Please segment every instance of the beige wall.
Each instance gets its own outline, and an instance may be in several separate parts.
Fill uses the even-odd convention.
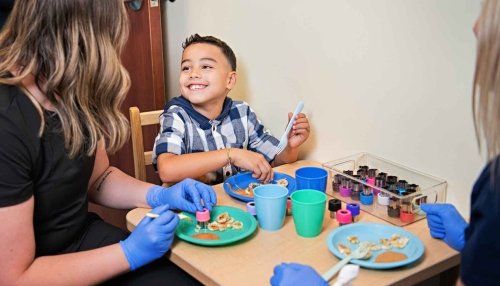
[[[266,125],[279,137],[286,124],[288,111],[292,111],[299,99],[303,99],[312,127],[312,134],[301,156],[323,162],[365,151],[447,180],[449,184],[447,200],[455,204],[464,215],[468,215],[471,187],[484,162],[476,148],[471,113],[471,87],[475,55],[475,39],[471,28],[480,9],[480,0],[325,0],[309,1],[287,0],[211,0],[179,0],[173,3],[165,1],[167,37],[166,49],[168,70],[169,97],[177,95],[181,48],[182,41],[192,33],[217,36],[227,42],[234,50],[238,59],[239,82],[231,97],[249,102]]]

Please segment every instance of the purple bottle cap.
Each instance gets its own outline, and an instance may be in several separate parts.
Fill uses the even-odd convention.
[[[248,202],[246,206],[248,214],[249,212],[250,214],[255,216],[256,215],[256,211],[255,204],[252,200],[251,202]]]
[[[349,210],[351,212],[352,216],[356,216],[360,214],[360,205],[356,203],[348,203],[346,209]]]
[[[340,192],[340,196],[345,197],[350,197],[351,195],[352,189],[350,188],[346,188],[348,187],[341,186],[339,192]]]

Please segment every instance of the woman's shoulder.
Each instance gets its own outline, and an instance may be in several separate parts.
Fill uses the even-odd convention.
[[[0,84],[0,112],[5,112],[13,108],[18,107],[25,109],[27,108],[33,111],[37,111],[33,104],[31,100],[24,93],[19,87],[14,85]]]
[[[13,101],[16,96],[16,92],[14,92],[14,88],[17,88],[15,87],[10,85],[0,84],[0,112],[5,112],[11,105]]]
[[[472,194],[472,198],[474,199],[481,194],[487,194],[490,192],[484,192],[483,190],[487,190],[496,192],[500,192],[500,156],[497,157],[488,162],[481,172],[474,184]]]
[[[40,127],[41,121],[40,113],[29,98],[19,87],[11,85],[0,84],[0,119],[4,126],[12,126],[28,132],[32,131],[37,134]]]

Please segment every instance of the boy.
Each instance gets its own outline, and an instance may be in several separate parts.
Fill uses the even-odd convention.
[[[234,101],[227,96],[236,83],[236,58],[231,48],[224,42],[214,37],[195,34],[185,40],[181,64],[180,85],[181,95],[171,100],[166,104],[164,112],[160,118],[160,132],[156,138],[153,151],[153,161],[163,182],[172,183],[187,178],[194,178],[212,184],[217,184],[241,170],[251,171],[254,178],[264,182],[272,181],[273,175],[272,167],[296,161],[298,156],[298,147],[304,143],[309,135],[309,121],[303,113],[298,114],[288,138],[288,145],[281,153],[277,154],[278,139],[272,136],[257,118],[256,114],[245,102]],[[287,117],[291,118],[291,112]]]

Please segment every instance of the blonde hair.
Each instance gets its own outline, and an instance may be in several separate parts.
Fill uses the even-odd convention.
[[[0,37],[0,83],[21,86],[21,80],[32,74],[39,88],[55,108],[61,120],[66,148],[71,158],[81,154],[92,155],[97,148],[99,140],[105,139],[107,152],[115,152],[127,141],[129,132],[127,119],[119,109],[130,86],[130,79],[120,60],[120,55],[128,36],[128,20],[123,0],[24,0],[17,1]],[[19,72],[13,77],[10,72],[16,68]],[[32,95],[28,94],[34,102]]]
[[[483,9],[478,21],[479,26],[476,64],[473,89],[473,107],[474,121],[479,148],[484,146],[487,158],[491,160],[497,156],[500,152],[500,5],[499,1],[493,0],[488,0],[483,3]]]

